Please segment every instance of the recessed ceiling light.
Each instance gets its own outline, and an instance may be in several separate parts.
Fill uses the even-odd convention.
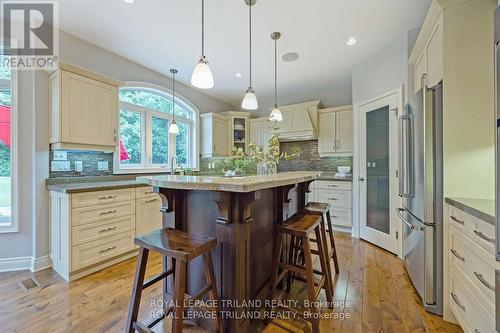
[[[130,4],[134,3],[134,0],[125,0],[123,1]]]
[[[242,74],[239,72],[235,74],[235,77],[238,78],[242,78]]]
[[[282,60],[286,62],[290,62],[295,61],[299,58],[299,54],[295,52],[291,52],[287,53],[282,56]]]
[[[348,39],[346,43],[348,46],[352,46],[356,44],[357,42],[356,38],[352,37]]]

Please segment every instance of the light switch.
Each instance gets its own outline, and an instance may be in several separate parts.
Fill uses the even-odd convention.
[[[56,161],[66,161],[67,159],[67,151],[57,151],[57,150],[53,152],[53,160]]]
[[[107,161],[101,161],[99,162],[98,163],[98,171],[105,171],[109,170],[109,166]]]
[[[81,161],[76,161],[74,162],[75,166],[75,171],[78,172],[83,172],[83,162]]]
[[[376,162],[372,162],[372,167],[375,168],[376,168]]]

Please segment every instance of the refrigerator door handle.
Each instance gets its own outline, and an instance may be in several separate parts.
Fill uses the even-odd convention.
[[[411,139],[411,117],[407,114],[399,116],[399,133],[400,137],[399,164],[400,173],[399,178],[399,197],[410,197],[413,195],[412,186],[411,158],[411,148],[412,144]]]
[[[422,231],[425,229],[414,225],[405,218],[402,213],[407,211],[403,208],[397,208],[396,211],[397,214],[400,218],[410,229],[414,230],[418,230]]]

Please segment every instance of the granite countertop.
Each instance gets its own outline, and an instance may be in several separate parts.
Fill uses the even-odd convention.
[[[348,177],[338,177],[334,175],[337,173],[333,172],[323,172],[318,178],[317,176],[317,180],[337,181],[341,181],[352,182],[352,175]]]
[[[299,183],[316,179],[322,173],[319,171],[295,171],[291,172],[284,172],[272,175],[257,175],[237,177],[205,176],[181,176],[177,175],[149,176],[138,177],[136,181],[141,182],[157,187],[161,187],[173,189],[218,191],[237,192],[243,193],[248,192],[281,186]]]
[[[135,180],[120,180],[118,181],[108,181],[86,182],[64,183],[56,184],[52,184],[48,183],[46,188],[50,191],[54,191],[71,194],[74,193],[90,192],[95,191],[111,190],[120,189],[142,187],[149,185],[143,183],[139,183]]]
[[[446,197],[445,202],[462,210],[480,219],[492,224],[495,224],[495,201],[492,199],[482,199],[466,198]]]

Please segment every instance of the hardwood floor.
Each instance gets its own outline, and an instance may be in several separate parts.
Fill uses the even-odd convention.
[[[123,332],[136,260],[132,259],[68,284],[51,269],[33,274],[27,271],[7,273],[0,273],[0,332]],[[337,306],[332,310],[324,309],[323,314],[331,318],[321,320],[321,332],[445,332],[450,333],[463,331],[458,326],[444,322],[442,318],[425,312],[406,274],[403,263],[397,257],[369,243],[352,238],[346,234],[336,233],[336,241],[339,257],[340,271],[335,280],[335,302],[345,302],[345,306]],[[254,332],[279,333],[286,332],[310,332],[309,326],[303,320],[285,321],[277,320],[267,325],[257,321],[252,322]],[[161,294],[161,283],[146,290],[141,303],[140,319],[147,321],[151,313],[162,308],[154,306]],[[147,276],[159,273],[161,269],[161,257],[153,254],[148,265]],[[296,282],[290,295],[283,297],[300,298],[304,297],[305,289],[302,283]],[[31,277],[35,278],[41,287],[27,290],[21,287],[20,282]],[[170,324],[167,320],[162,327],[155,327],[155,332],[170,332]],[[189,327],[185,331],[194,332],[201,332],[201,328]]]

